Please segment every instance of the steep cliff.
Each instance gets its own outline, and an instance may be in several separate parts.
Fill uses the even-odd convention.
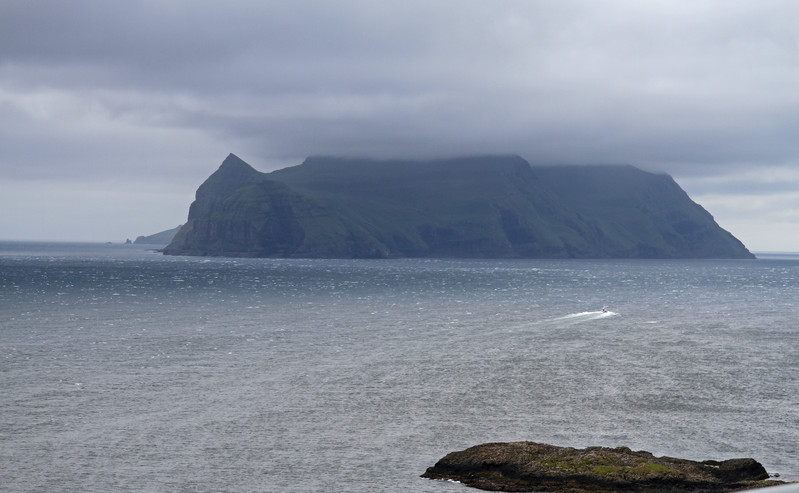
[[[308,158],[303,164],[268,173],[260,173],[232,154],[199,188],[187,222],[164,252],[168,254],[281,257],[523,257],[578,258],[747,258],[753,257],[740,242],[717,225],[710,214],[691,200],[669,176],[651,174],[629,166],[572,166],[532,167],[519,156],[488,156],[432,161],[381,161],[318,157]]]

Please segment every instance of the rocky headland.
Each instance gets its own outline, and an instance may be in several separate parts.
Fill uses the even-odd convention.
[[[665,492],[712,492],[717,493],[784,484],[780,481],[769,480],[769,474],[760,463],[750,458],[697,461],[667,457],[656,457],[646,451],[633,451],[626,447],[611,448],[591,447],[580,449],[529,442],[483,444],[446,455],[423,474],[423,478],[453,480],[475,488],[490,491],[522,492],[543,491],[556,493]]]
[[[730,233],[722,229],[708,212],[690,199],[671,177],[623,165],[591,166],[532,166],[519,156],[482,156],[429,161],[390,161],[313,157],[298,165],[263,174],[232,154],[198,189],[186,222],[163,252],[167,254],[244,257],[353,258],[447,257],[454,258],[754,258],[744,245]]]
[[[133,244],[156,245],[168,245],[173,239],[177,232],[181,229],[182,225],[177,226],[177,227],[154,234],[145,236],[138,236],[133,242]]]

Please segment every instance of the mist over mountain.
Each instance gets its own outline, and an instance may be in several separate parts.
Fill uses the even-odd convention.
[[[231,153],[197,191],[186,222],[163,252],[172,255],[198,255],[259,257],[354,258],[435,257],[488,258],[754,258],[736,237],[721,228],[707,211],[690,199],[670,176],[649,173],[628,165],[582,166],[532,166],[519,156],[481,156],[429,161],[351,159],[330,157],[309,157],[300,165],[262,174]]]

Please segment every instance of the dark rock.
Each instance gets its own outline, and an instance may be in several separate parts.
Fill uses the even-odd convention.
[[[421,476],[426,478],[454,480],[475,488],[491,491],[526,492],[536,491],[609,493],[614,492],[724,492],[783,484],[779,481],[765,481],[770,477],[761,464],[750,458],[700,462],[668,457],[656,457],[646,451],[633,451],[626,447],[611,448],[595,447],[579,449],[528,442],[482,444],[462,451],[449,453]]]
[[[763,466],[752,458],[742,458],[740,459],[731,459],[721,462],[709,460],[703,462],[703,464],[712,468],[711,470],[716,477],[725,482],[731,482],[751,480],[753,479],[758,480],[768,479],[769,475]]]

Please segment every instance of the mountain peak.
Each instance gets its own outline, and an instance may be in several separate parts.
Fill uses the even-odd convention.
[[[196,199],[190,209],[190,217],[203,211],[207,211],[212,204],[225,198],[238,189],[255,183],[264,175],[231,152],[216,171],[210,176],[205,181],[198,189],[195,195]]]
[[[254,172],[258,172],[243,160],[234,154],[230,153],[223,162],[218,170],[223,170],[227,171],[232,170],[238,170],[243,171],[249,173]]]
[[[227,189],[226,193],[228,193],[236,188],[250,183],[261,174],[246,162],[234,154],[230,153],[226,158],[215,173],[210,176],[202,186],[211,183],[217,187],[222,186]]]

